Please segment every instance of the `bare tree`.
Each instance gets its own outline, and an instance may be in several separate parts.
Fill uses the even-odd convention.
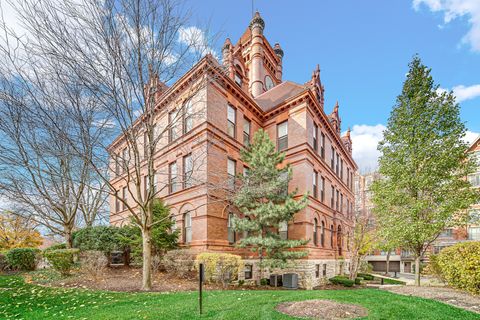
[[[198,150],[189,161],[189,171],[172,181],[170,172],[158,172],[154,163],[159,150],[178,135],[192,129],[194,119],[205,118],[205,87],[209,80],[208,71],[192,77],[175,101],[162,98],[170,92],[167,84],[176,80],[202,57],[213,53],[209,45],[211,38],[202,30],[196,27],[188,27],[189,13],[183,9],[182,1],[169,0],[129,1],[66,0],[61,3],[55,0],[36,1],[26,0],[19,3],[11,2],[29,33],[36,41],[29,46],[30,52],[45,59],[47,66],[57,71],[54,76],[70,83],[80,84],[82,95],[80,101],[96,101],[92,114],[85,114],[80,107],[70,109],[73,118],[81,125],[77,136],[62,134],[74,155],[83,159],[101,181],[97,186],[106,186],[110,195],[125,208],[142,230],[143,244],[143,276],[142,289],[151,290],[151,230],[153,225],[152,204],[154,199],[179,184],[188,184],[201,179],[194,173],[203,170],[206,149]],[[129,198],[119,195],[118,183],[124,184]],[[92,149],[85,152],[79,145],[79,141],[88,141]],[[84,124],[90,122],[99,124],[96,129]],[[82,193],[83,198],[90,193]]]

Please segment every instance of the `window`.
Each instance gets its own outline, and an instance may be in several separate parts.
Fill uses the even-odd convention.
[[[289,122],[285,121],[277,125],[277,148],[279,151],[284,150],[288,148],[288,123]]]
[[[318,222],[316,218],[314,218],[313,231],[313,242],[316,247],[318,244],[317,230],[318,228]]]
[[[330,230],[330,240],[331,248],[334,248],[334,229],[333,225],[331,225]]]
[[[119,212],[120,210],[120,200],[118,198],[118,191],[116,191],[115,194],[115,212]]]
[[[331,148],[331,169],[334,170],[335,164],[335,150],[333,146]]]
[[[339,211],[339,192],[340,194],[339,190],[336,190],[336,210]]]
[[[480,173],[474,173],[476,174],[472,174],[468,175],[468,180],[474,188],[480,186]]]
[[[267,75],[265,78],[265,85],[266,91],[270,90],[274,85],[273,81],[271,77]]]
[[[315,274],[316,278],[319,278],[320,276],[320,264],[316,264],[315,267]]]
[[[439,235],[440,238],[449,238],[453,236],[453,229],[449,228],[450,229],[446,229],[442,231]]]
[[[342,253],[343,240],[342,237],[342,231],[341,226],[338,226],[337,237],[337,243],[338,253],[341,257]]]
[[[340,159],[340,178],[343,182],[343,159]]]
[[[322,276],[325,277],[327,276],[327,264],[323,264]]]
[[[127,171],[128,167],[129,160],[128,159],[128,152],[127,148],[124,148],[122,151],[122,158],[123,164],[122,169],[123,169],[122,173],[125,173]]]
[[[246,118],[244,118],[243,135],[243,141],[245,145],[251,144],[250,143],[250,135],[251,125],[251,121]]]
[[[321,223],[321,246],[324,247],[325,245],[325,224],[323,220]]]
[[[227,225],[228,235],[228,240],[230,244],[231,244],[235,243],[236,239],[236,236],[235,231],[233,227],[233,218],[234,214],[229,212]]]
[[[318,127],[314,122],[313,131],[313,147],[315,151],[318,151]]]
[[[149,131],[145,130],[143,136],[143,144],[144,158],[146,159],[148,156],[148,132]]]
[[[235,138],[236,136],[236,110],[233,106],[229,105],[227,105],[227,121],[228,119],[227,127],[227,131],[230,136]]]
[[[115,176],[119,176],[120,174],[120,163],[119,156],[117,155],[114,156],[115,166]]]
[[[280,239],[285,240],[289,239],[288,238],[288,222],[284,221],[279,224],[279,233]]]
[[[347,187],[351,188],[350,187],[350,170],[347,166]]]
[[[244,276],[246,280],[248,279],[252,279],[253,275],[253,267],[254,266],[246,264],[248,265],[245,265],[244,272]]]
[[[169,122],[169,142],[172,142],[178,138],[180,133],[178,129],[179,129],[179,125],[178,124],[179,122],[178,111],[176,110],[169,112],[168,118]]]
[[[191,214],[188,210],[184,215],[184,225],[183,242],[187,244],[191,242],[192,238],[192,225]]]
[[[322,159],[325,159],[325,135],[322,131],[321,136],[321,146],[320,151]]]
[[[317,188],[318,178],[318,174],[314,169],[313,173],[312,180],[312,193],[314,198],[317,198],[318,196]]]
[[[335,189],[332,185],[331,190],[331,207],[333,210],[334,206],[335,190]]]
[[[193,164],[192,156],[193,155],[189,154],[183,157],[183,188],[188,188],[192,186],[192,182]]]
[[[172,193],[178,191],[178,185],[177,168],[177,164],[176,162],[172,162],[169,166],[169,192]]]
[[[241,75],[237,72],[235,74],[235,81],[241,88],[242,84],[242,79]]]
[[[344,213],[343,212],[343,195],[341,192],[340,197],[340,212]]]
[[[324,202],[325,196],[325,178],[323,177],[321,177],[320,188],[321,202]]]
[[[340,158],[338,153],[336,153],[336,159],[335,170],[337,177],[339,174],[339,162]]]
[[[127,204],[126,206],[127,198],[127,187],[123,187],[122,190],[122,196],[123,202],[122,209],[125,210],[127,209]]]
[[[191,100],[188,100],[184,105],[184,114],[183,129],[183,133],[185,134],[192,130],[193,126],[193,119],[192,104]]]
[[[468,230],[468,239],[471,240],[480,240],[480,227],[469,227]]]
[[[234,189],[235,187],[236,166],[236,161],[229,158],[228,157],[227,164],[228,182],[228,186],[230,189]]]

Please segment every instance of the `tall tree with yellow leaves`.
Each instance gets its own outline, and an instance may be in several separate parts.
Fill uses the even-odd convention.
[[[28,219],[8,212],[0,213],[0,250],[6,250],[14,248],[36,247],[42,244],[43,240],[39,232],[35,229],[36,225],[31,223],[33,222]]]

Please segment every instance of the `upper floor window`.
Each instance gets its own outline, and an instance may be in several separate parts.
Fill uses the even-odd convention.
[[[330,230],[330,243],[332,248],[334,248],[334,229],[333,225],[331,225]]]
[[[343,159],[340,159],[340,178],[343,182]]]
[[[315,151],[318,151],[318,128],[317,124],[314,123],[313,130],[313,147]]]
[[[237,72],[235,74],[235,82],[241,87],[243,82],[242,79],[241,75]]]
[[[178,191],[178,181],[177,168],[177,164],[176,162],[172,162],[169,166],[169,189],[170,193],[172,193]]]
[[[228,122],[227,127],[228,134],[232,137],[235,137],[236,135],[236,109],[232,106],[230,104],[228,105],[227,106],[227,118]]]
[[[339,194],[340,194],[339,190],[336,190],[336,210],[339,211]]]
[[[331,190],[331,207],[333,210],[334,206],[335,192],[335,189],[332,185]]]
[[[336,161],[335,170],[337,177],[339,174],[339,167],[340,157],[338,153],[336,153]]]
[[[184,223],[183,242],[187,244],[191,242],[192,238],[192,222],[191,215],[190,211],[188,211],[184,213]]]
[[[347,166],[347,187],[351,188],[350,187],[350,170]]]
[[[274,83],[271,77],[267,75],[265,78],[265,85],[266,91],[267,91],[274,87]]]
[[[122,151],[122,159],[121,159],[123,163],[122,167],[122,171],[123,173],[127,171],[129,163],[128,154],[128,149],[126,148],[125,147]]]
[[[331,169],[334,170],[335,166],[335,150],[333,146],[331,148]]]
[[[317,190],[318,178],[318,174],[314,169],[313,173],[312,180],[312,193],[314,198],[317,198],[318,194]]]
[[[193,116],[192,103],[190,99],[184,104],[184,114],[183,129],[183,133],[185,134],[192,130],[193,126]]]
[[[318,222],[316,218],[314,218],[313,233],[313,242],[316,247],[318,244],[318,239],[317,235],[318,227]]]
[[[175,140],[180,136],[179,127],[179,123],[180,121],[177,110],[172,110],[174,111],[169,112],[168,117],[169,125],[168,123],[169,129],[169,142],[171,142]]]
[[[324,158],[325,160],[325,135],[322,131],[320,141],[321,144],[320,145],[320,154],[323,160]]]
[[[230,244],[232,244],[236,242],[236,236],[235,231],[233,225],[233,220],[234,214],[229,212],[227,225],[228,235],[228,240]]]
[[[183,157],[183,186],[184,188],[188,188],[192,186],[193,161],[192,156],[193,155],[189,154]]]
[[[119,176],[120,174],[120,164],[119,157],[118,155],[114,155],[115,167],[115,176]]]
[[[229,158],[228,159],[227,164],[228,182],[228,186],[230,189],[234,189],[235,187],[236,166],[236,161]]]
[[[343,212],[343,195],[341,192],[340,197],[340,212],[344,213]]]
[[[123,187],[122,190],[122,198],[123,200],[122,209],[125,210],[127,209],[127,205],[126,205],[128,198],[127,187]]]
[[[288,123],[289,122],[285,121],[277,125],[277,147],[279,151],[284,150],[288,148]]]
[[[324,202],[325,196],[325,178],[323,177],[321,177],[320,186],[320,196],[321,202]]]
[[[250,143],[250,138],[251,122],[249,119],[245,118],[244,117],[243,134],[243,141],[245,145],[251,144]]]
[[[284,221],[279,224],[279,233],[280,239],[285,240],[289,239],[288,238],[288,222]]]
[[[321,246],[324,247],[325,243],[325,224],[323,220],[321,223]]]
[[[119,195],[118,197],[118,191],[116,191],[115,194],[115,212],[119,212],[120,210],[120,200],[118,199]]]

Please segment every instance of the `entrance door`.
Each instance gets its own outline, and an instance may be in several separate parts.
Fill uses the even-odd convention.
[[[406,273],[410,273],[412,272],[411,267],[411,262],[405,262],[404,265],[404,272]]]

